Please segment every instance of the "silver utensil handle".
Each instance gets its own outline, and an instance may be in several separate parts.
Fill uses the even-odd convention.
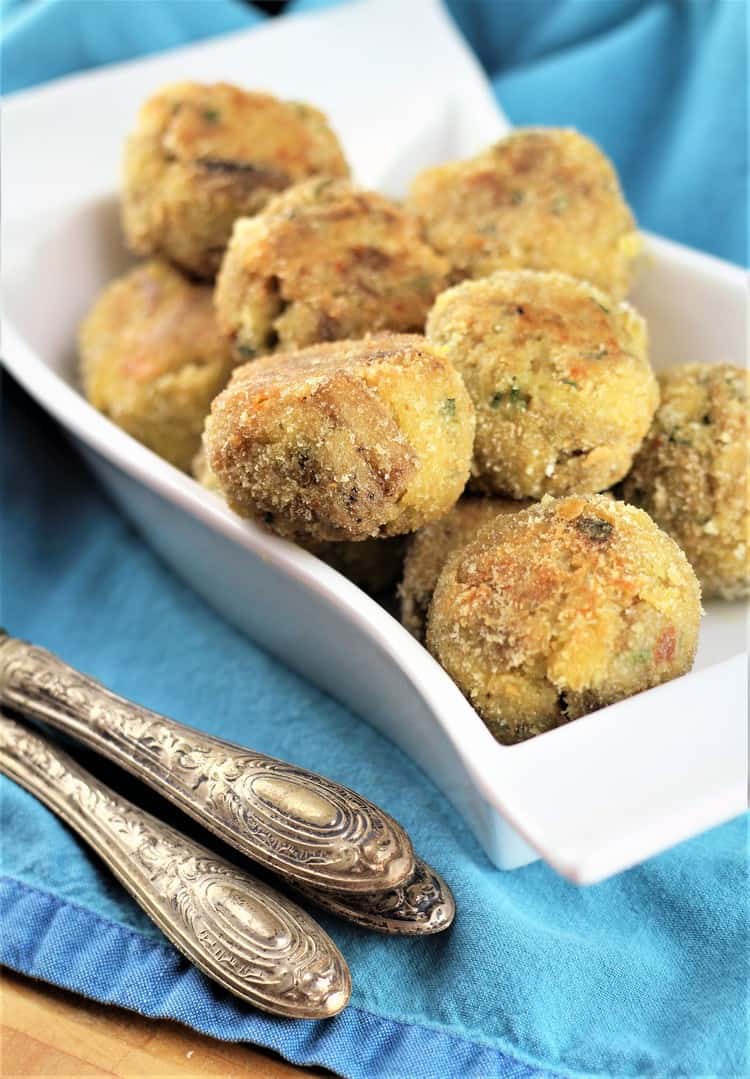
[[[237,996],[263,1010],[286,1017],[323,1018],[337,1014],[348,1002],[351,990],[350,974],[342,955],[324,931],[296,904],[114,793],[47,740],[3,715],[0,719],[0,770],[38,798],[83,838],[106,863],[127,890],[178,949],[198,968]]]
[[[432,935],[447,930],[454,920],[456,909],[452,892],[441,876],[428,864],[417,857],[414,873],[405,883],[391,890],[371,895],[336,894],[298,885],[295,890],[313,903],[335,915],[353,922],[364,928],[389,935],[414,936]]]
[[[319,775],[194,730],[122,698],[71,667],[51,653],[0,632],[0,704],[57,727],[120,765],[245,855],[287,877],[310,887],[357,894],[383,891],[404,883],[414,871],[414,854],[408,836],[396,821],[358,794]]]

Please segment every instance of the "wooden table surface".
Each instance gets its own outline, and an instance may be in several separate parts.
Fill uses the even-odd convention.
[[[5,972],[0,980],[0,1075],[5,1079],[30,1076],[39,1079],[75,1079],[103,1076],[124,1079],[219,1076],[223,1079],[238,1079],[245,1076],[255,1079],[302,1079],[306,1076],[331,1076],[326,1070],[294,1068],[275,1055],[246,1046],[222,1042],[205,1037],[175,1022],[148,1019],[119,1008],[98,1004],[39,982]]]

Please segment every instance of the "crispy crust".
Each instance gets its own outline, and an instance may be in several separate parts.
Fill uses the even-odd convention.
[[[358,542],[310,542],[303,544],[305,548],[348,578],[365,591],[376,596],[383,593],[395,583],[401,574],[404,551],[404,538],[400,536],[390,539],[369,539]],[[206,488],[221,496],[223,492],[207,461],[205,451],[202,446],[194,458],[192,469],[194,478]]]
[[[499,742],[518,742],[688,671],[694,659],[700,613],[700,588],[684,553],[643,511],[598,495],[549,498],[519,513],[499,516],[449,559],[438,580],[428,618],[427,645],[479,712]]]
[[[399,589],[402,623],[420,642],[424,641],[427,615],[436,583],[446,561],[453,552],[470,541],[482,526],[488,523],[501,513],[514,513],[526,507],[529,503],[495,498],[467,498],[462,499],[443,517],[420,528],[409,541],[403,569],[403,577]]]
[[[419,336],[383,334],[361,340],[322,344],[298,352],[268,356],[238,368],[228,388],[213,402],[203,438],[209,463],[231,507],[244,516],[261,517],[278,533],[307,541],[357,540],[405,533],[446,512],[459,496],[467,479],[474,431],[473,406],[456,370]]]
[[[269,94],[248,92],[224,83],[209,85],[186,82],[163,88],[143,105],[134,131],[127,142],[124,162],[123,225],[128,246],[139,255],[163,254],[197,276],[214,277],[237,217],[258,213],[273,195],[310,176],[348,176],[348,167],[337,140],[322,113],[307,104],[280,101]]]
[[[111,283],[99,297],[81,327],[79,341],[81,379],[87,400],[137,439],[186,472],[200,444],[202,427],[212,399],[225,386],[234,363],[230,349],[217,331],[210,288],[191,283],[167,263],[153,259]]]
[[[220,327],[234,342],[240,358],[245,359],[276,350],[283,351],[324,341],[354,338],[377,331],[421,332],[431,303],[447,281],[447,263],[421,241],[416,223],[398,206],[379,194],[358,190],[345,181],[309,181],[275,198],[257,218],[238,220],[217,282],[216,303]]]
[[[633,217],[624,200],[615,171],[607,158],[593,142],[571,129],[520,129],[475,157],[425,170],[414,180],[406,206],[420,218],[428,243],[450,259],[455,280],[483,277],[499,269],[559,270],[590,281],[619,299],[626,294],[631,283],[632,261],[641,246]]]
[[[595,287],[562,274],[502,270],[483,280],[466,282],[441,294],[430,313],[426,330],[428,339],[456,365],[463,377],[477,411],[477,432],[472,473],[477,489],[518,498],[593,492],[606,489],[626,474],[646,432],[658,401],[657,383],[648,361],[645,323],[629,305],[615,302]]]
[[[726,364],[687,364],[672,369],[660,376],[661,402],[650,430],[623,486],[623,497],[645,509],[682,547],[699,578],[705,597],[739,598],[750,591],[748,485],[750,481],[750,459],[748,453],[748,373],[741,368]]]

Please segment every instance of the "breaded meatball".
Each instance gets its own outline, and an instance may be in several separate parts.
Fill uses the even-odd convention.
[[[272,201],[261,215],[237,221],[217,283],[216,303],[220,329],[232,338],[240,358],[249,359],[261,353],[299,348],[319,342],[360,337],[366,333],[387,330],[403,332],[422,331],[429,307],[446,283],[447,263],[421,241],[416,224],[400,207],[379,194],[358,190],[345,181],[313,181],[296,186]]]
[[[203,434],[208,460],[231,507],[240,514],[264,519],[275,532],[304,541],[355,540],[406,533],[445,513],[459,497],[468,476],[474,430],[472,403],[455,368],[417,335],[390,335],[313,346],[305,350],[261,358],[237,369],[227,389],[214,400]]]
[[[625,475],[652,419],[658,400],[657,382],[647,359],[646,324],[628,304],[616,303],[593,286],[564,275],[529,271],[500,271],[488,278],[460,285],[440,295],[428,317],[427,338],[453,362],[463,377],[477,412],[477,433],[472,471],[476,488],[517,498],[594,492],[606,489]]]
[[[659,375],[661,401],[650,430],[623,486],[623,498],[642,507],[683,548],[701,583],[704,597],[738,598],[748,594],[750,579],[748,552],[750,545],[750,515],[748,511],[748,486],[750,482],[750,461],[748,455],[748,374],[744,369],[726,364],[684,364]]]
[[[127,243],[137,255],[163,254],[197,277],[215,276],[236,218],[258,213],[272,196],[299,181],[315,175],[346,177],[349,170],[337,139],[322,113],[308,105],[281,101],[266,93],[252,93],[224,83],[209,85],[187,82],[164,87],[142,106],[135,130],[127,141],[124,165],[123,224]]]
[[[399,536],[389,539],[368,539],[358,542],[328,542],[304,544],[305,548],[348,578],[365,591],[374,595],[381,594],[393,585],[400,576],[403,562],[404,548],[404,538]],[[206,488],[223,497],[223,492],[207,461],[205,452],[202,446],[193,462],[193,476]]]
[[[641,247],[633,216],[624,200],[614,168],[599,147],[573,130],[551,129],[520,129],[475,157],[426,170],[415,178],[406,207],[419,216],[428,242],[451,262],[455,280],[482,277],[500,269],[558,270],[592,282],[619,299],[626,294],[632,280],[631,262]]]
[[[234,363],[230,349],[216,327],[211,288],[192,283],[166,262],[152,259],[111,283],[101,294],[80,329],[80,368],[84,392],[91,403],[134,437],[179,468],[188,471],[200,443],[202,428],[212,400],[227,382]]]
[[[496,498],[467,498],[462,499],[443,517],[419,529],[409,541],[403,568],[403,577],[399,589],[402,623],[420,642],[424,641],[427,614],[437,580],[446,561],[453,552],[473,539],[479,529],[501,513],[514,513],[526,507],[529,503]]]
[[[449,559],[438,580],[428,618],[427,646],[463,691],[498,740],[509,745],[687,672],[694,661],[700,614],[700,587],[682,550],[642,510],[596,495],[551,499],[514,514],[499,516]]]

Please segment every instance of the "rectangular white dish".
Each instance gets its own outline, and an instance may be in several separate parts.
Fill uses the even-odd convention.
[[[744,605],[713,604],[704,618],[697,664],[693,673],[515,747],[499,746],[447,675],[390,615],[343,577],[311,555],[237,518],[217,499],[120,431],[85,402],[74,384],[76,327],[100,288],[128,263],[119,238],[115,198],[122,141],[140,101],[161,84],[181,78],[220,79],[312,101],[328,112],[362,183],[398,196],[418,168],[475,152],[508,129],[482,75],[436,0],[367,0],[351,7],[291,19],[152,58],[70,78],[15,96],[5,104],[3,174],[5,200],[3,360],[15,378],[68,430],[103,483],[153,546],[200,594],[249,635],[368,719],[412,756],[459,807],[495,864],[511,869],[540,855],[572,881],[594,882],[743,811],[746,805],[747,749]],[[745,353],[745,274],[738,268],[651,236],[650,252],[632,299],[649,321],[655,367],[693,360],[741,360]]]

